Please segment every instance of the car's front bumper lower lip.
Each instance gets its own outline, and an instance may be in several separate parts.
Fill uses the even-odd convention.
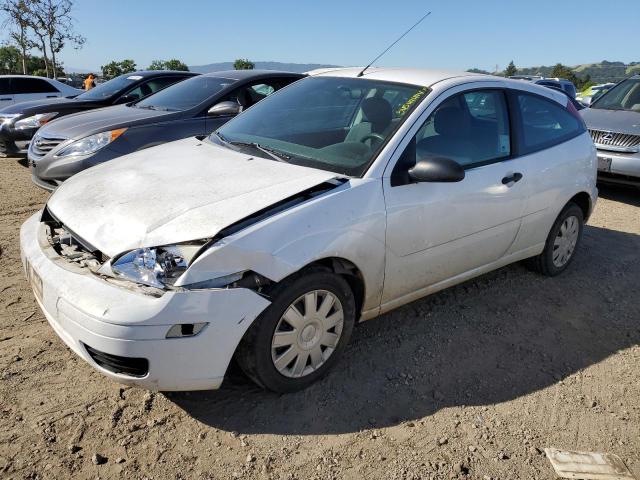
[[[605,174],[619,175],[636,178],[639,183],[640,181],[640,152],[636,153],[622,153],[600,149],[597,152],[599,159],[605,159],[610,168],[605,170],[599,170],[599,173],[607,175]]]
[[[153,390],[183,390],[214,389],[220,386],[233,353],[249,325],[269,304],[267,300],[249,289],[230,289],[183,292],[167,292],[159,298],[112,284],[83,269],[70,266],[47,245],[37,213],[23,224],[21,231],[21,256],[37,300],[52,328],[73,351],[99,371],[120,383],[136,385]],[[148,360],[148,371],[142,377],[114,372],[100,365],[88,351],[87,346],[108,356]],[[166,333],[171,326],[178,323],[198,323],[204,321],[209,323],[197,336],[166,339]]]

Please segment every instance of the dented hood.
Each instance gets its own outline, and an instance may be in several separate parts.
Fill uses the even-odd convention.
[[[72,232],[108,256],[112,256],[141,246],[157,246],[211,237],[224,228],[266,207],[335,177],[334,173],[241,154],[220,146],[190,138],[152,148],[128,155],[77,174],[58,188],[48,202],[49,211]]]

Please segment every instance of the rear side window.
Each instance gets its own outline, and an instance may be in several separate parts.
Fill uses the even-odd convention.
[[[10,84],[10,79],[8,78],[0,78],[0,95],[11,95]]]
[[[585,126],[574,107],[573,112],[553,101],[540,96],[519,92],[516,95],[516,105],[520,115],[521,125],[521,138],[520,153],[524,154],[554,146],[577,136],[585,131]]]
[[[43,93],[58,93],[59,91],[51,84],[47,81],[35,78],[22,78],[18,77],[13,79],[13,94],[20,94]]]

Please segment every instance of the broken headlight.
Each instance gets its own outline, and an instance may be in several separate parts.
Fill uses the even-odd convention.
[[[117,276],[124,277],[135,282],[158,288],[163,288],[174,283],[186,270],[197,252],[202,247],[203,243],[196,243],[147,248],[141,248],[130,251],[116,258],[111,265],[111,269]]]

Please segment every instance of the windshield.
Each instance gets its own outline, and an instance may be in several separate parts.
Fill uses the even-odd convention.
[[[623,110],[640,112],[640,78],[634,78],[625,80],[603,94],[592,104],[591,108],[595,109],[616,110]]]
[[[135,104],[136,107],[143,108],[148,108],[169,111],[183,111],[194,107],[204,102],[210,97],[235,82],[234,80],[207,76],[197,76],[173,85],[158,92]]]
[[[314,77],[299,81],[270,96],[225,125],[210,137],[212,141],[219,144],[235,144],[240,148],[250,148],[253,154],[269,157],[264,150],[276,155],[283,161],[354,176],[361,176],[387,141],[402,123],[409,113],[428,93],[429,89],[425,87],[356,78]]]
[[[97,86],[90,90],[77,96],[76,98],[82,100],[103,100],[121,92],[125,89],[139,81],[142,77],[130,74],[126,74],[112,79],[104,83],[98,84]]]

